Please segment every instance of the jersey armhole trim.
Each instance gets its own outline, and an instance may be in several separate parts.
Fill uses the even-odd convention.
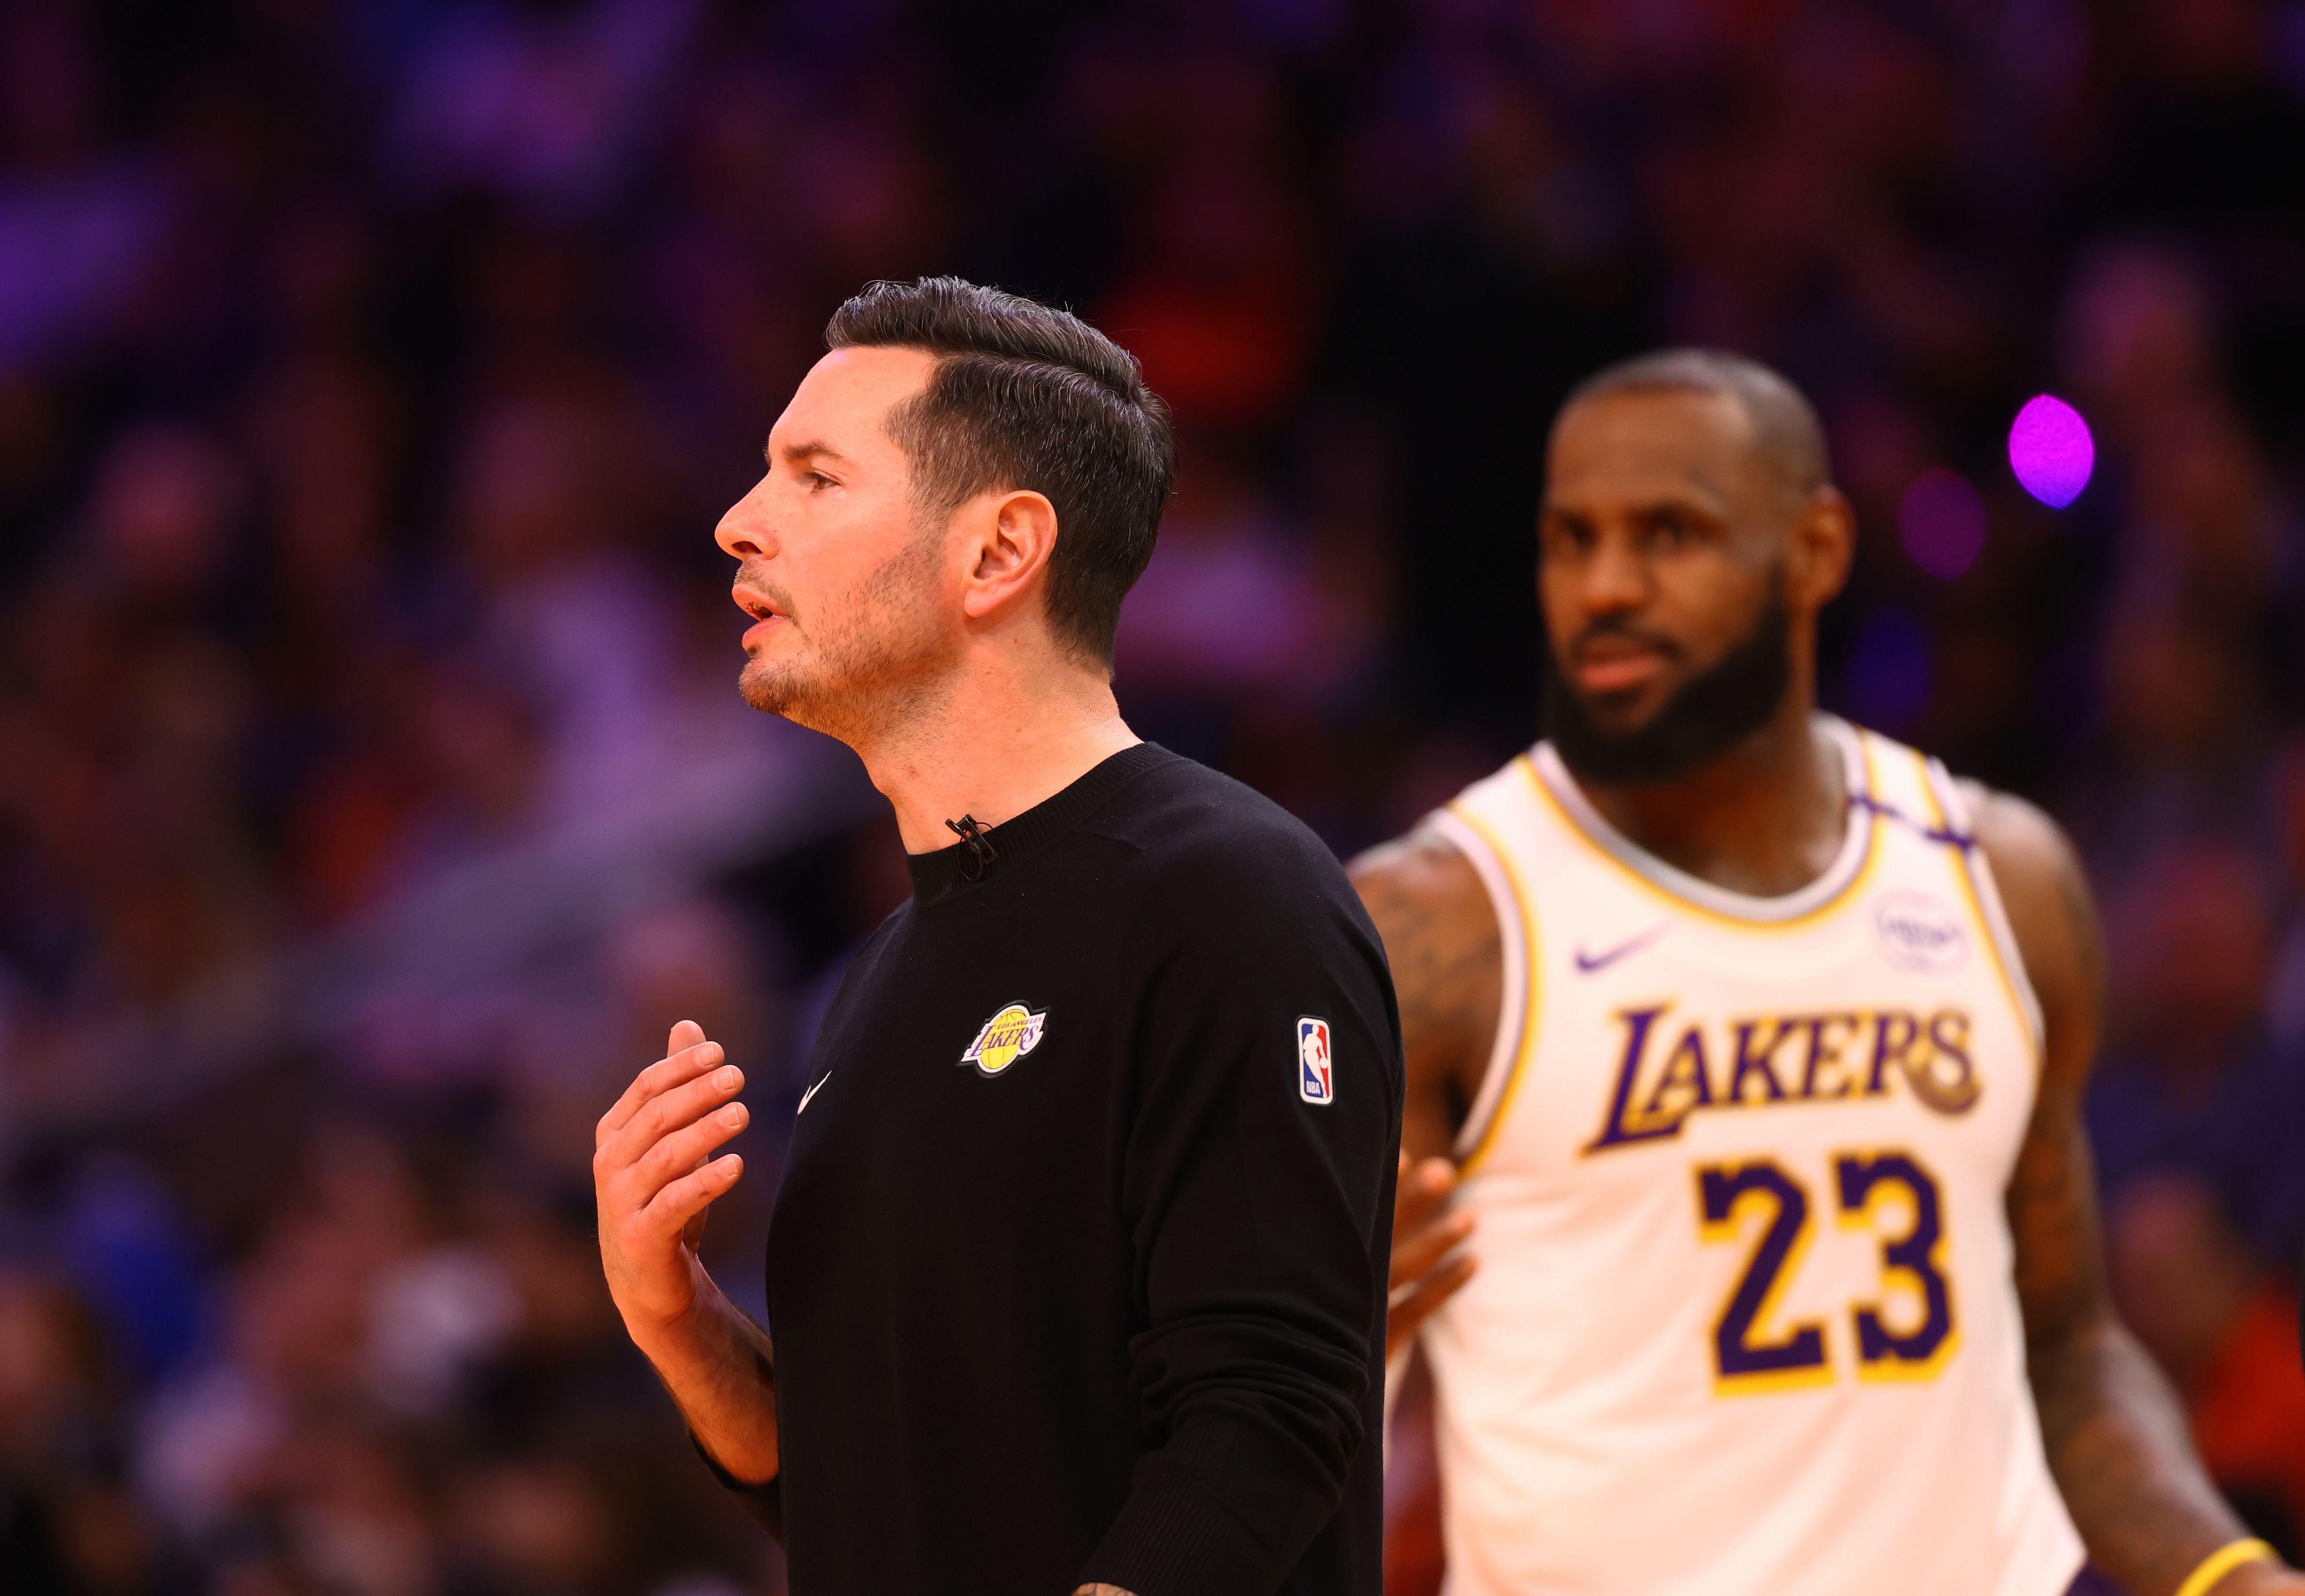
[[[1468,860],[1483,884],[1499,928],[1503,981],[1498,1025],[1479,1088],[1452,1149],[1462,1175],[1470,1176],[1490,1150],[1526,1075],[1536,1035],[1539,1007],[1538,933],[1533,902],[1508,861],[1507,850],[1487,823],[1461,803],[1452,803],[1430,817],[1436,829]]]
[[[1953,872],[1990,951],[2006,992],[2022,1024],[2034,1043],[2037,1074],[2046,1058],[2046,1026],[2042,1011],[2009,923],[1992,870],[1974,833],[1973,823],[1952,777],[1940,761],[1915,751],[1914,757],[1920,765],[1922,792],[1932,811],[1931,821],[1940,831],[1952,831],[1965,840],[1951,845],[1955,857]]]

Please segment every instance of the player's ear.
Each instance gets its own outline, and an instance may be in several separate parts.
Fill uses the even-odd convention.
[[[1059,529],[1053,505],[1040,492],[1021,489],[989,494],[969,507],[973,533],[964,601],[965,613],[973,620],[989,620],[1013,607],[1020,597],[1036,587],[1053,551]]]
[[[1835,488],[1826,484],[1815,489],[1805,502],[1793,526],[1787,565],[1788,599],[1794,607],[1814,612],[1819,610],[1841,590],[1849,576],[1853,556],[1856,529],[1854,512],[1845,497]]]

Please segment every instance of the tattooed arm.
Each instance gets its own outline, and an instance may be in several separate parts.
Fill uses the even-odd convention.
[[[2081,1116],[2082,1097],[2098,1042],[2106,987],[2102,940],[2083,871],[2066,837],[2045,814],[2017,799],[1967,785],[1965,791],[2025,966],[2044,1011],[2046,1048],[2039,1093],[2007,1196],[2033,1394],[2053,1473],[2094,1562],[2138,1596],[2168,1596],[2211,1554],[2246,1533],[2206,1474],[2190,1441],[2186,1419],[2165,1378],[2114,1314],[2105,1286],[2092,1159]],[[2265,1562],[2239,1566],[2212,1587],[2217,1596],[2300,1596],[2305,1579]]]
[[[1422,827],[1355,860],[1348,870],[1384,944],[1399,1004],[1407,1070],[1400,1174],[1396,1201],[1387,1341],[1389,1359],[1431,1313],[1472,1276],[1475,1259],[1459,1249],[1473,1229],[1471,1215],[1448,1211],[1457,1176],[1450,1154],[1488,1062],[1502,1002],[1502,945],[1493,910],[1473,865],[1443,836]]]

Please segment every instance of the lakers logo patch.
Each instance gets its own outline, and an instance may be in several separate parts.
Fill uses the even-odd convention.
[[[974,1065],[981,1074],[988,1077],[998,1075],[1038,1045],[1043,1034],[1047,1013],[1030,1011],[1023,1003],[1011,1003],[996,1013],[985,1024],[961,1057],[960,1064]]]

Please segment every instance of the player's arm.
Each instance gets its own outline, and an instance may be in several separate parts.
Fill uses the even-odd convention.
[[[1407,1073],[1400,1172],[1394,1217],[1387,1344],[1389,1359],[1475,1270],[1475,1258],[1460,1249],[1473,1229],[1471,1214],[1449,1210],[1458,1176],[1450,1155],[1487,1065],[1502,1005],[1501,936],[1488,896],[1470,862],[1438,830],[1427,826],[1364,853],[1348,870],[1384,943],[1399,1006]]]
[[[2038,1097],[2007,1195],[2032,1387],[2051,1469],[2094,1562],[2137,1596],[2171,1596],[2213,1555],[2247,1534],[2210,1481],[2192,1447],[2186,1419],[2166,1380],[2114,1312],[2105,1278],[2093,1164],[2082,1117],[2082,1098],[2098,1043],[2106,989],[2102,938],[2084,873],[2069,841],[2046,814],[2008,795],[1966,787],[1980,844],[1994,872],[2025,967],[2045,1013],[2046,1057]],[[2305,1580],[2267,1562],[2241,1564],[2211,1587],[2220,1596],[2305,1592]]]
[[[765,1331],[722,1295],[696,1255],[707,1210],[742,1174],[738,1155],[710,1156],[748,1122],[747,1109],[733,1099],[743,1076],[693,1023],[681,1022],[670,1031],[667,1056],[644,1070],[597,1125],[594,1166],[601,1257],[613,1299],[635,1345],[651,1361],[709,1456],[739,1484],[762,1484],[779,1470],[770,1338]]]

